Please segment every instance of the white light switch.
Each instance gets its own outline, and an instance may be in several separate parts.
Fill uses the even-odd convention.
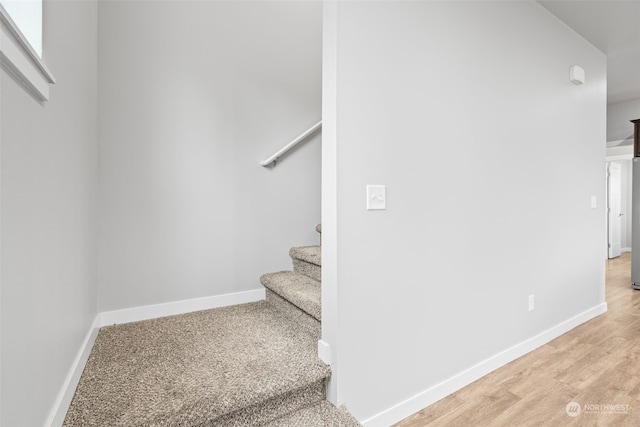
[[[597,208],[597,197],[595,196],[591,196],[591,208]]]
[[[367,210],[386,210],[386,185],[367,185],[366,189],[367,191]]]

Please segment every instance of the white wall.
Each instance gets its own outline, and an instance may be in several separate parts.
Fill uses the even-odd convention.
[[[534,2],[338,2],[333,22],[324,26],[337,28],[324,39],[335,40],[334,59],[338,65],[323,80],[337,96],[334,106],[323,106],[325,126],[337,126],[334,140],[324,139],[325,150],[337,150],[333,164],[323,165],[323,171],[337,170],[323,182],[338,181],[330,203],[337,203],[337,222],[323,225],[323,231],[337,234],[337,243],[324,251],[337,253],[335,263],[325,258],[323,268],[336,272],[335,283],[326,277],[322,287],[337,291],[338,307],[324,307],[323,317],[337,318],[337,330],[322,331],[335,350],[336,398],[363,421],[448,379],[497,354],[604,302],[605,214],[606,57]],[[365,211],[365,185],[387,184],[387,211]],[[568,82],[569,66],[579,63],[587,72],[587,83],[579,87]],[[537,307],[528,313],[527,300],[534,293]],[[590,209],[590,196],[597,196],[598,208]]]
[[[44,59],[58,80],[51,90],[50,101],[41,106],[5,73],[1,73],[2,98],[1,149],[1,203],[2,207],[1,228],[2,241],[1,264],[1,385],[0,426],[42,426],[50,413],[64,380],[97,312],[96,256],[97,174],[97,3],[92,1],[74,2],[47,2],[44,12]]]
[[[260,288],[259,276],[266,272],[291,268],[287,250],[292,246],[319,242],[313,227],[320,221],[320,138],[318,134],[278,163],[276,169],[264,169],[257,164],[321,118],[321,93],[322,6],[320,2],[138,2],[99,2],[100,174],[99,310],[104,311]]]
[[[635,100],[614,104],[609,104],[607,107],[607,141],[616,141],[633,138],[634,128],[633,124],[629,121],[640,118],[640,99]]]

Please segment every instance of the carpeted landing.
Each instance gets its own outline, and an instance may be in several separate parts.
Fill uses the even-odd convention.
[[[276,273],[268,290],[271,300],[214,309],[132,323],[104,327],[99,332],[64,422],[65,427],[112,426],[272,426],[281,427],[360,426],[346,410],[337,408],[325,400],[326,381],[330,375],[330,368],[317,358],[317,344],[319,325],[319,283],[310,282],[298,274]]]

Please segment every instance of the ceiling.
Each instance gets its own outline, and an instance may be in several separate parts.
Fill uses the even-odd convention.
[[[608,104],[614,104],[640,98],[640,0],[550,0],[537,0],[540,4],[565,23],[601,51],[607,55],[608,76],[607,81],[607,98]]]

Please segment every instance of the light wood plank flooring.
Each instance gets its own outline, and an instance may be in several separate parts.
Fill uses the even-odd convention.
[[[530,353],[493,372],[464,388],[396,424],[395,427],[440,426],[511,426],[597,426],[640,427],[640,292],[630,288],[630,253],[625,253],[621,257],[606,261],[606,300],[609,308],[606,313],[574,329]],[[568,415],[566,408],[570,402],[578,402],[580,413],[573,417]],[[591,405],[618,405],[605,407]]]

